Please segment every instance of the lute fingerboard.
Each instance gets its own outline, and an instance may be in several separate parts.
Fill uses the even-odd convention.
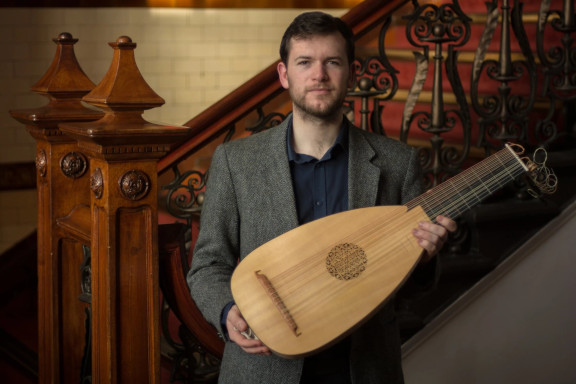
[[[443,215],[453,219],[459,216],[485,199],[520,175],[528,171],[527,167],[515,152],[511,146],[507,145],[503,149],[435,187],[407,203],[406,205],[409,210],[419,205],[433,221],[439,215]]]

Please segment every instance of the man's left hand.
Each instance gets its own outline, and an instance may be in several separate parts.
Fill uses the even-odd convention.
[[[437,225],[429,221],[423,222],[419,222],[418,227],[413,230],[414,236],[418,239],[418,243],[426,252],[421,262],[427,262],[439,252],[448,238],[449,233],[455,232],[457,228],[456,221],[441,215],[436,218]]]

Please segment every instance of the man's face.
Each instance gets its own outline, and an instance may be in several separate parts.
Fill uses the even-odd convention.
[[[301,112],[308,115],[319,118],[339,117],[347,89],[351,84],[352,78],[350,65],[347,60],[344,37],[337,33],[328,35],[311,37],[304,39],[290,39],[289,52],[287,63],[278,63],[278,70],[280,81],[283,87],[289,91],[296,113]]]

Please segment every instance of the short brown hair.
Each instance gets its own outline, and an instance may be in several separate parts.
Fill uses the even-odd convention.
[[[350,27],[341,19],[322,12],[315,11],[313,12],[308,12],[298,15],[288,27],[283,35],[280,47],[280,56],[285,65],[288,59],[290,40],[293,38],[297,39],[320,35],[327,35],[336,32],[340,33],[345,40],[346,44],[346,49],[348,64],[351,65],[355,58],[355,54],[354,35]]]

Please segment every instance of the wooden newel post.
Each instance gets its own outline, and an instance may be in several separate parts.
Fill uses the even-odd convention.
[[[79,300],[81,280],[80,266],[82,262],[82,242],[62,232],[57,225],[57,220],[67,215],[76,206],[89,204],[88,159],[79,151],[75,140],[63,135],[58,127],[58,123],[77,121],[85,122],[100,119],[104,113],[85,108],[79,100],[95,86],[81,70],[74,53],[74,45],[78,40],[68,33],[61,33],[54,41],[57,45],[56,54],[46,74],[32,87],[33,91],[49,98],[49,103],[41,108],[9,111],[13,117],[24,124],[37,143],[36,152],[38,207],[38,263],[39,383],[78,383],[80,376],[85,335],[84,324],[84,310],[87,304]]]
[[[73,124],[63,124],[59,127],[67,135],[76,139],[80,148],[85,151],[90,160],[91,273],[92,299],[92,383],[160,383],[160,332],[157,236],[157,160],[170,150],[171,145],[185,138],[191,130],[186,127],[157,125],[145,121],[142,116],[144,110],[162,105],[165,101],[151,89],[142,77],[135,63],[134,52],[136,45],[129,37],[122,36],[109,45],[114,49],[112,64],[100,84],[84,97],[83,101],[104,110],[105,116],[96,122]]]

